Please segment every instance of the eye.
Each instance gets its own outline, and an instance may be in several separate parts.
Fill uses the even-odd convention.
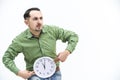
[[[36,17],[34,17],[33,20],[38,20],[38,18]]]
[[[42,18],[44,17],[40,17],[40,20],[44,19]]]

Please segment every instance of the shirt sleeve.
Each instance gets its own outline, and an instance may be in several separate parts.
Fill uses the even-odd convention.
[[[19,70],[15,64],[14,60],[15,58],[18,54],[19,53],[20,53],[22,49],[21,48],[15,39],[12,41],[12,43],[8,48],[3,56],[2,60],[4,65],[10,70],[14,73],[17,74]]]
[[[64,42],[68,42],[67,45],[66,50],[70,51],[71,54],[74,50],[78,42],[79,37],[78,36],[75,32],[68,30],[63,29],[63,28],[56,27],[54,28],[55,32],[56,35],[55,35],[57,39],[63,40],[61,41]]]

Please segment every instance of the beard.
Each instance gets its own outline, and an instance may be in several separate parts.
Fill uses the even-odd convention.
[[[39,28],[35,29],[36,32],[40,32],[42,29],[41,28],[37,29]]]
[[[38,24],[35,29],[35,31],[40,32],[42,29],[42,25]]]

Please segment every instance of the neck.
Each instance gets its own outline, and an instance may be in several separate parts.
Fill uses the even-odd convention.
[[[37,37],[37,39],[40,35],[41,34],[35,35],[33,33],[34,37]]]
[[[42,31],[31,31],[31,33],[32,33],[34,37],[39,37],[40,36],[40,32]]]

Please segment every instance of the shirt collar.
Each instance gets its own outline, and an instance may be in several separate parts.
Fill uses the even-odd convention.
[[[30,31],[30,29],[27,29],[27,36],[26,34],[27,38],[32,38],[33,36],[33,35]],[[43,27],[41,33],[39,34],[43,34],[44,33],[48,31],[44,28],[46,27]]]

